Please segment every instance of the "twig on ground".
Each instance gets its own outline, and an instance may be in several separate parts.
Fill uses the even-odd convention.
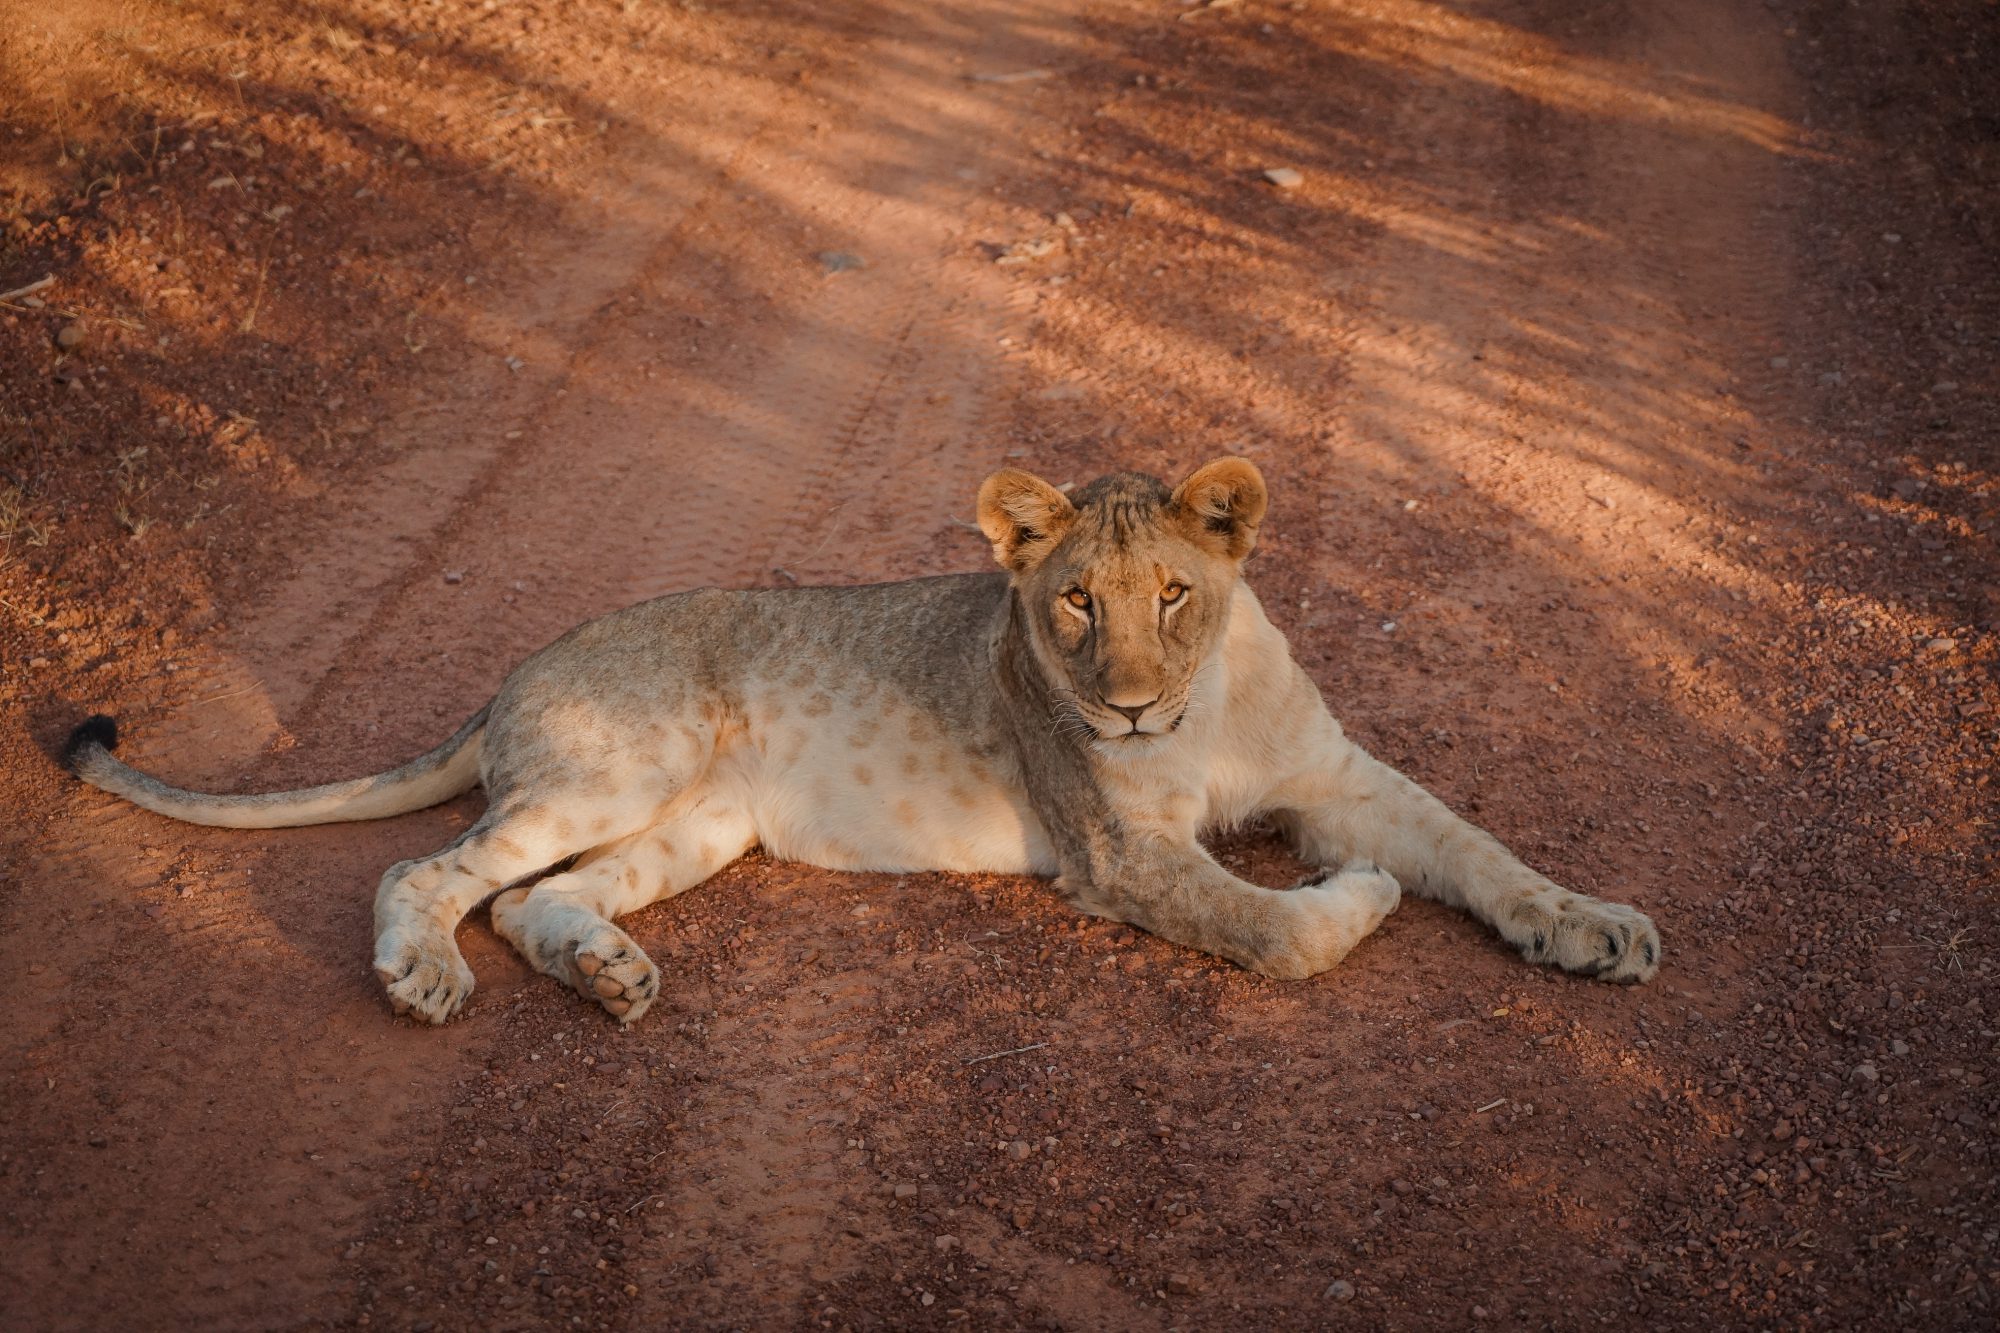
[[[50,274],[38,280],[21,287],[0,294],[0,301],[8,301],[32,294],[54,283],[56,275]]]
[[[962,1067],[1049,1047],[1050,1043],[1041,1042],[1014,1049],[987,1054],[962,1061]]]
[[[1506,1103],[1507,1098],[1502,1097],[1476,1109],[1473,1113],[1476,1115],[1485,1113],[1501,1106]]]

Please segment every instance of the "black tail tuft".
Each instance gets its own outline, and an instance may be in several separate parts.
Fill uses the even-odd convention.
[[[62,757],[63,767],[74,774],[87,751],[94,747],[109,751],[116,749],[118,737],[115,719],[104,715],[93,715],[75,728],[65,746]]]

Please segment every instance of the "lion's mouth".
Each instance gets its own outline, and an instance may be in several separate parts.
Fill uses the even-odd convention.
[[[1159,738],[1177,731],[1186,717],[1187,709],[1185,705],[1163,731],[1144,730],[1135,722],[1128,731],[1111,735],[1105,739],[1115,741],[1123,741],[1139,738]]]

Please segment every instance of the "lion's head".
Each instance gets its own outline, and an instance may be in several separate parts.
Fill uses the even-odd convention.
[[[1129,473],[1103,477],[1069,495],[1025,471],[1007,468],[986,479],[978,495],[978,523],[1011,577],[1039,665],[1051,688],[1103,742],[1164,736],[1179,726],[1194,695],[1197,676],[1213,655],[1226,626],[1233,590],[1266,508],[1266,488],[1256,468],[1245,459],[1227,458],[1205,465],[1172,490],[1151,476]]]

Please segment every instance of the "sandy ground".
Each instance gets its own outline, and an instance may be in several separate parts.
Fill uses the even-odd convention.
[[[0,9],[0,660],[0,973],[3,977],[0,1316],[9,1327],[1591,1327],[1974,1328],[2000,1319],[1995,838],[2000,142],[1992,95],[2000,19],[1989,4],[1495,2],[663,3],[97,1]],[[1004,462],[1062,481],[1130,467],[1173,476],[1223,452],[1254,458],[1275,499],[1250,579],[1352,732],[1562,881],[1651,911],[1669,958],[1651,987],[1620,991],[1530,968],[1456,914],[1411,901],[1334,974],[1281,985],[1068,911],[1039,883],[991,877],[837,875],[756,856],[625,923],[662,968],[666,996],[629,1032],[526,968],[476,915],[460,936],[481,988],[461,1021],[430,1031],[393,1020],[369,971],[369,899],[382,868],[463,828],[478,798],[374,825],[236,834],[175,826],[68,783],[48,756],[84,712],[117,713],[131,758],[185,783],[248,791],[382,769],[440,739],[529,651],[587,615],[686,586],[853,582],[986,566],[970,496]],[[1286,883],[1283,855],[1257,828],[1219,844],[1246,875]]]

